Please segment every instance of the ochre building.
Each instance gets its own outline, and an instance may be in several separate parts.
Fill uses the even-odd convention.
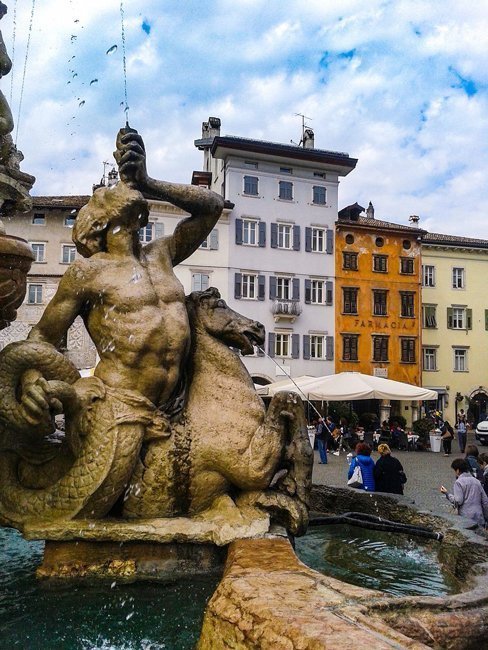
[[[405,226],[375,219],[373,207],[370,202],[366,215],[360,216],[364,209],[356,203],[341,210],[336,225],[336,250],[335,254],[336,270],[336,327],[335,362],[336,372],[353,371],[421,385],[421,238],[423,231],[415,226]]]

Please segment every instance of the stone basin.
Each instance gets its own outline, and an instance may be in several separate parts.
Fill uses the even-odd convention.
[[[0,329],[7,327],[16,317],[16,310],[22,303],[25,296],[27,275],[34,260],[34,255],[30,246],[26,241],[17,237],[4,234],[0,232]]]

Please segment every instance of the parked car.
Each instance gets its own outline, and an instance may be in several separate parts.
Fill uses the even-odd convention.
[[[476,440],[480,442],[483,445],[488,445],[488,418],[479,422],[476,428],[475,432],[475,436]]]

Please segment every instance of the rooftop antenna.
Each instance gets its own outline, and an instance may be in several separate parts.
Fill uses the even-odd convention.
[[[314,119],[312,118],[300,113],[295,113],[294,115],[302,118],[302,131],[301,138],[298,144],[296,143],[292,140],[290,141],[291,143],[296,145],[297,146],[303,146],[304,142],[305,130],[306,128],[310,128],[305,122],[305,120],[310,120]]]

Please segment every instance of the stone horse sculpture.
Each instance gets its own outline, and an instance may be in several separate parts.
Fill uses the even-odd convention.
[[[215,287],[205,291],[192,293],[186,300],[192,334],[192,345],[189,362],[189,388],[187,400],[181,416],[174,425],[171,437],[147,443],[131,481],[124,508],[125,516],[145,518],[199,513],[211,507],[216,498],[224,494],[234,494],[238,503],[257,504],[269,510],[294,533],[304,532],[308,522],[308,495],[311,485],[312,450],[309,443],[302,400],[294,393],[282,392],[273,397],[267,411],[256,392],[250,375],[236,352],[230,348],[238,349],[244,354],[253,354],[253,344],[264,344],[264,327],[229,308]]]

